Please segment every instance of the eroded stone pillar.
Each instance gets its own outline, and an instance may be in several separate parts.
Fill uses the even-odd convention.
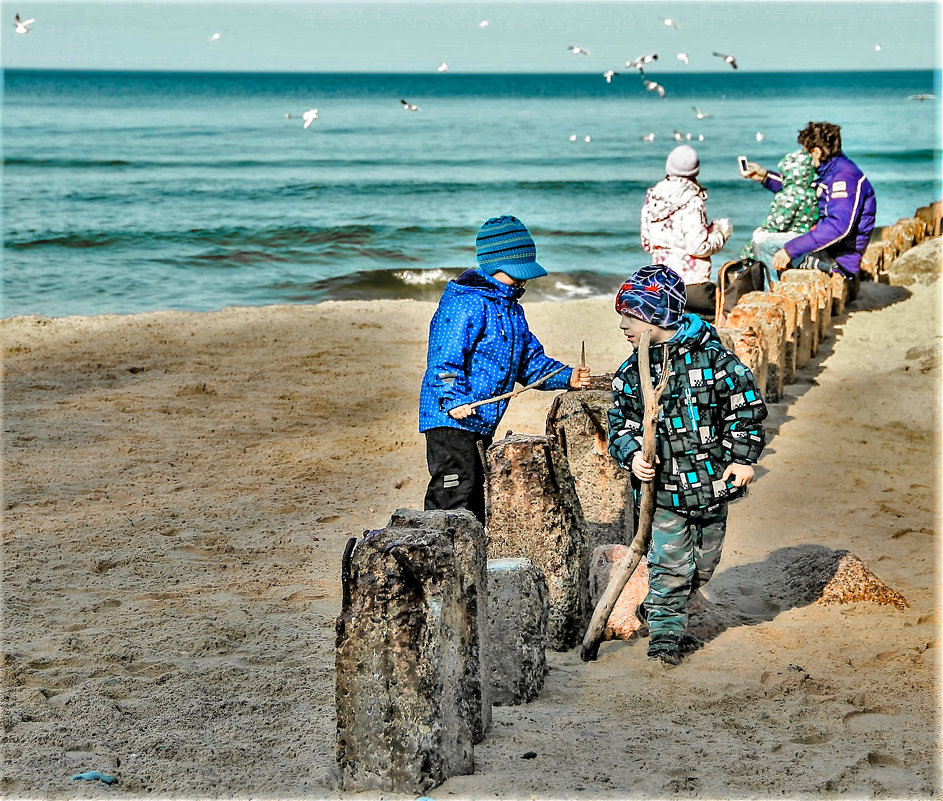
[[[563,450],[557,446],[555,438],[535,435],[513,435],[493,444],[487,451],[488,475],[487,533],[489,558],[527,558],[540,568],[546,578],[549,594],[548,647],[559,651],[568,650],[581,642],[588,614],[588,537],[579,498]]]
[[[535,699],[543,688],[546,671],[546,654],[548,614],[549,610],[547,585],[542,571],[526,558],[489,560],[487,564],[489,591],[488,622],[488,640],[491,647],[488,660],[490,689],[494,704],[513,705],[525,703]]]
[[[473,772],[473,728],[462,697],[467,690],[465,672],[469,647],[468,606],[463,597],[461,573],[452,538],[440,530],[394,526],[367,533],[357,545],[344,572],[350,577],[345,582],[343,608],[336,624],[336,695],[337,717],[336,756],[340,788],[350,791],[377,790],[421,794],[451,776]]]
[[[484,529],[472,512],[463,509],[421,511],[400,508],[391,516],[389,527],[423,528],[439,531],[451,538],[457,557],[463,600],[467,607],[463,620],[468,628],[468,651],[464,654],[463,689],[460,700],[472,727],[474,743],[481,742],[491,722],[491,703],[486,662],[489,649],[487,642],[487,615],[488,597],[487,574],[487,550]]]

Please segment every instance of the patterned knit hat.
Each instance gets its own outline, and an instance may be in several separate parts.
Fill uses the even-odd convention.
[[[666,160],[666,174],[670,176],[693,178],[697,176],[699,172],[699,158],[695,149],[688,145],[680,145],[672,150]]]
[[[650,265],[640,268],[627,279],[617,294],[615,306],[619,314],[630,314],[654,325],[666,328],[674,328],[680,324],[686,302],[686,293],[683,281],[675,272],[663,265]]]
[[[481,227],[476,240],[478,265],[480,270],[490,275],[500,271],[505,273],[513,279],[522,281],[547,275],[547,271],[536,262],[536,247],[534,241],[527,228],[515,216],[502,216],[487,220]]]

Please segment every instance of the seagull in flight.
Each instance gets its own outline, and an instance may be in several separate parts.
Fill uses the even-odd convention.
[[[656,92],[662,99],[666,99],[666,92],[663,86],[656,82],[651,80],[645,79],[644,83],[648,91]]]
[[[489,24],[488,20],[482,20],[479,24],[480,29],[481,28],[486,28]]]
[[[221,32],[213,32],[209,38],[210,43],[211,42],[218,41],[221,37],[222,36]]]
[[[646,55],[643,55],[631,60],[626,61],[625,66],[627,68],[632,68],[636,69],[640,72],[644,72],[644,65],[649,64],[658,59],[658,54],[653,52]]]
[[[31,18],[26,20],[22,20],[17,12],[15,16],[16,34],[25,34],[29,33],[29,25],[35,24],[35,19]]]
[[[439,64],[436,71],[440,73],[447,72],[449,69],[448,63],[443,61]]]
[[[674,28],[679,30],[679,27],[676,21],[671,18],[664,18],[663,21],[666,26]]]
[[[735,59],[732,55],[726,54],[721,53],[713,50],[713,55],[718,57],[722,59],[734,69],[739,69]]]
[[[401,98],[401,102],[405,111],[417,112],[421,109],[418,105],[412,104]]]
[[[604,72],[603,75],[604,78],[607,83],[611,83],[612,77],[620,75],[620,73],[611,69]]]
[[[687,52],[682,52],[677,54],[677,59],[681,61],[686,65],[688,65],[690,56]]]
[[[701,120],[711,115],[702,111],[696,106],[692,106],[693,111],[694,110],[696,118],[699,120]]]
[[[755,138],[757,142],[761,142],[765,140],[765,134],[762,134],[764,133],[758,131],[755,135]]]
[[[908,96],[906,99],[910,101],[914,100],[922,102],[926,100],[930,100],[935,99],[935,95],[931,93],[921,93]]]
[[[302,117],[304,121],[304,128],[307,129],[314,121],[318,119],[319,113],[317,108],[313,108],[308,110],[303,113]]]
[[[650,142],[654,141],[655,136],[654,132],[650,132],[650,133],[643,135],[640,137],[642,141]]]
[[[684,133],[678,129],[674,129],[673,134],[673,138],[677,141],[684,141]]]
[[[583,48],[576,45],[568,45],[568,50],[575,55],[589,55],[589,51],[588,51]]]

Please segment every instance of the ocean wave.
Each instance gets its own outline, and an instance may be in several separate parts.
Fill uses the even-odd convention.
[[[297,302],[315,302],[325,300],[351,300],[406,299],[422,301],[438,301],[447,282],[461,275],[467,268],[455,267],[438,267],[424,270],[362,270],[341,276],[302,283],[281,283],[267,287],[285,294],[287,298]],[[552,273],[546,278],[528,283],[525,301],[559,301],[613,296],[623,280],[622,274],[602,274],[582,271]]]

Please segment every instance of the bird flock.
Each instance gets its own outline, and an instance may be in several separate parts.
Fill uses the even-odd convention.
[[[632,70],[640,79],[645,89],[663,99],[667,99],[668,93],[664,85],[646,75],[646,69],[660,58],[658,52],[650,52],[625,61],[623,69],[609,68],[601,74],[608,85],[612,79]],[[36,20],[32,18],[23,19],[17,12],[14,17],[15,33],[22,35],[29,34]],[[318,108],[311,108],[302,113],[303,129],[309,128],[320,116]],[[712,50],[712,56],[720,59],[733,70],[739,69],[736,56]],[[696,138],[699,142],[704,140],[703,134],[694,135],[675,129],[672,136],[677,142]],[[570,44],[567,49],[572,55],[585,57],[590,55],[590,51],[580,45]],[[401,107],[407,112],[420,112],[419,105],[400,98]],[[681,30],[680,22],[670,17],[660,19],[665,26],[677,31]],[[928,93],[909,95],[906,100],[924,101],[935,99],[935,95]],[[676,54],[676,59],[688,67],[691,59],[690,53],[682,51]],[[710,116],[696,105],[692,107],[696,119],[700,121]],[[572,143],[580,139],[585,143],[592,142],[591,136],[571,134],[568,138]],[[218,42],[223,36],[223,31],[214,31],[207,37],[210,43]],[[436,68],[436,73],[445,73],[450,70],[447,61],[441,61]],[[654,142],[655,132],[648,132],[640,137],[643,142]],[[478,24],[479,29],[486,29],[490,24],[488,20],[481,20]],[[764,141],[765,135],[761,132],[755,132],[756,141]],[[874,51],[879,52],[882,45],[874,44]],[[293,115],[286,113],[285,118],[290,121]]]

